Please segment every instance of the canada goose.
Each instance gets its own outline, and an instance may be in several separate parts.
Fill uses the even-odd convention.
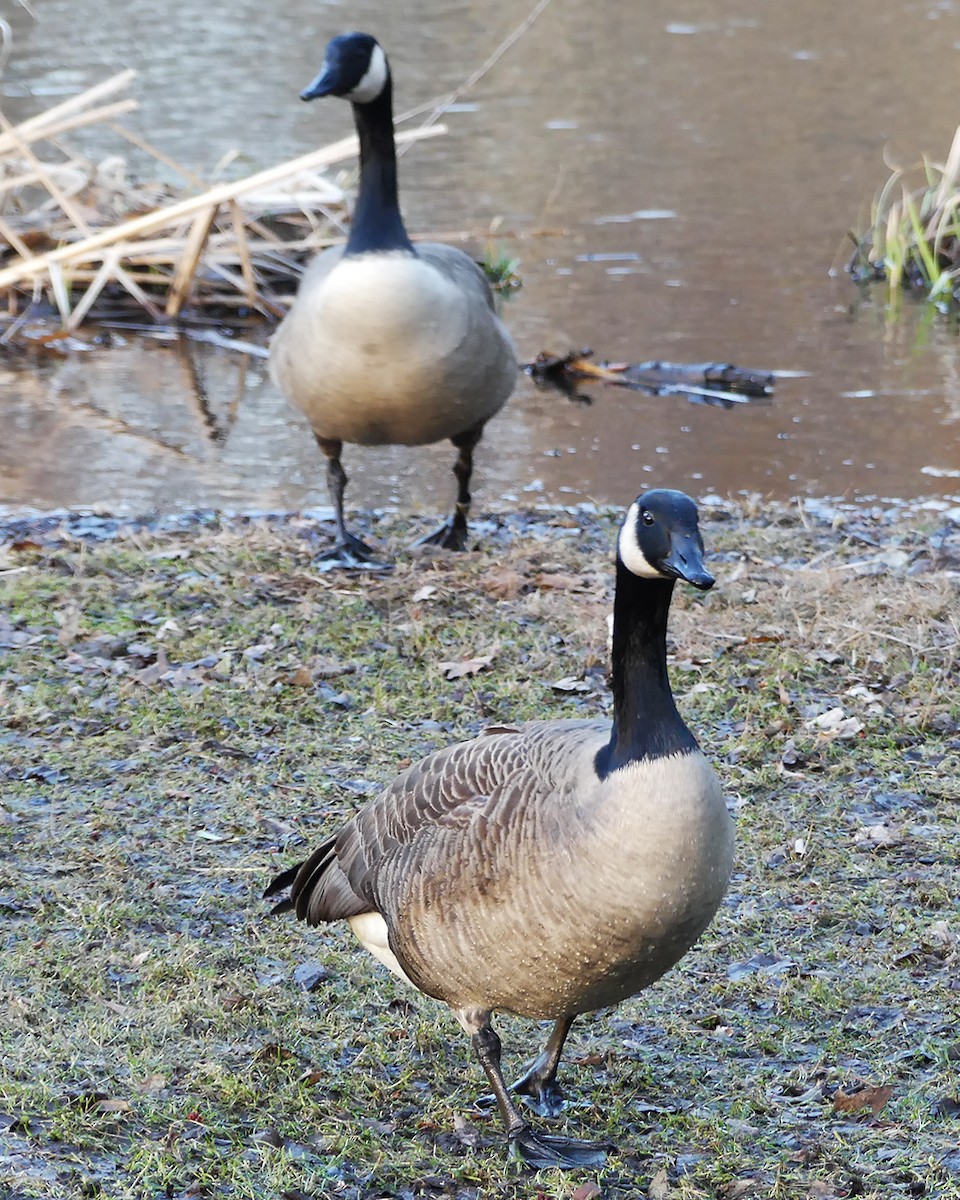
[[[390,69],[382,48],[371,35],[354,32],[335,37],[329,42],[320,74],[300,95],[304,101],[333,94],[351,102],[360,145],[359,192],[346,246],[320,252],[303,276],[293,305],[273,338],[270,359],[271,377],[289,401],[305,413],[327,461],[327,485],[335,511],[337,541],[327,565],[375,565],[370,548],[345,528],[342,503],[347,477],[341,463],[342,443],[422,445],[450,438],[458,452],[453,470],[459,487],[452,517],[424,541],[457,550],[465,548],[474,450],[486,422],[498,412],[514,389],[518,367],[512,340],[495,312],[492,294],[482,270],[464,251],[438,243],[411,244],[399,212]]]
[[[436,752],[407,769],[305,860],[276,877],[265,894],[290,893],[274,911],[292,910],[311,925],[345,918],[364,947],[403,980],[449,1005],[471,1040],[495,1095],[511,1146],[534,1167],[597,1165],[604,1152],[588,1143],[534,1133],[511,1098],[500,1068],[500,1042],[490,1022],[494,1009],[556,1022],[545,1049],[515,1085],[543,1115],[557,1115],[563,1100],[555,1079],[564,1041],[575,1017],[630,997],[656,980],[696,942],[721,903],[731,872],[733,833],[717,778],[675,707],[666,667],[666,627],[675,579],[707,591],[715,581],[705,568],[696,505],[682,492],[658,489],[643,494],[629,507],[617,543],[612,659],[613,721],[549,720],[490,730],[475,739]]]

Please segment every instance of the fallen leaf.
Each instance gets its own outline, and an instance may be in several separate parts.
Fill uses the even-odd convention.
[[[653,1177],[650,1182],[647,1194],[648,1200],[670,1200],[675,1194],[675,1190],[669,1185],[667,1170],[662,1167]]]
[[[481,1141],[481,1135],[476,1125],[458,1113],[454,1113],[454,1132],[458,1141],[470,1148],[477,1148]]]
[[[296,1058],[296,1055],[291,1051],[276,1043],[267,1043],[260,1047],[253,1056],[255,1061],[272,1061],[277,1062]]]
[[[134,1083],[134,1090],[141,1093],[147,1093],[161,1091],[167,1086],[168,1080],[162,1073],[153,1073],[144,1078],[144,1079]]]
[[[601,1196],[601,1188],[593,1181],[587,1181],[575,1189],[571,1195],[571,1200],[595,1200],[595,1198]]]
[[[57,641],[60,646],[66,647],[72,645],[77,639],[79,633],[81,621],[81,613],[79,608],[71,604],[54,614],[55,619],[60,628],[57,635]]]
[[[436,586],[428,584],[418,589],[411,598],[411,602],[415,603],[425,601],[432,598],[437,593],[438,589]]]
[[[437,663],[438,668],[443,672],[446,679],[451,680],[474,675],[492,663],[500,646],[493,646],[488,653],[477,655],[471,658],[460,660],[442,661]]]
[[[848,1113],[855,1113],[869,1108],[875,1118],[893,1095],[893,1085],[864,1085],[850,1093],[839,1087],[833,1098],[834,1111]]]
[[[820,738],[828,741],[846,739],[854,737],[864,729],[863,722],[855,717],[847,715],[842,707],[837,706],[821,714],[806,723],[808,728],[816,729]]]
[[[525,582],[524,577],[514,569],[507,567],[488,569],[479,580],[479,585],[484,591],[498,599],[505,600],[513,600],[518,596]]]
[[[902,842],[903,836],[899,828],[891,822],[886,820],[873,824],[859,827],[853,836],[855,844],[866,846],[867,848],[876,850],[889,848]]]
[[[570,676],[556,681],[550,685],[554,691],[565,692],[586,692],[590,690],[590,686],[586,681],[581,678]]]
[[[303,665],[298,665],[287,679],[287,683],[292,686],[301,687],[310,687],[314,684],[312,674],[309,668]]]
[[[132,1106],[128,1101],[117,1099],[103,1099],[98,1102],[97,1107],[98,1111],[116,1113],[132,1111]]]
[[[956,950],[960,941],[960,936],[951,929],[949,923],[945,920],[940,920],[933,923],[927,931],[925,939],[928,943],[946,953]]]
[[[752,974],[758,974],[766,976],[776,976],[795,971],[798,967],[795,961],[785,957],[767,953],[757,953],[747,960],[733,963],[728,965],[727,969],[728,979],[736,980]]]
[[[279,840],[285,840],[300,835],[300,831],[293,822],[256,813],[256,818],[258,826],[273,837]]]

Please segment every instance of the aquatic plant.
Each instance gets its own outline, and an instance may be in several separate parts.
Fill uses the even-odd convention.
[[[960,306],[960,130],[958,126],[945,164],[924,159],[922,165],[925,181],[922,186],[912,186],[911,179],[915,169],[895,168],[872,203],[870,225],[865,234],[849,233],[856,247],[848,268],[854,280],[859,283],[882,280],[887,283],[890,304],[895,305],[901,288],[917,293],[944,311]]]

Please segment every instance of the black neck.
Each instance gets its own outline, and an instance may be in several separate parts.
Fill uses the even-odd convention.
[[[667,622],[674,584],[673,580],[640,578],[627,569],[618,558],[617,565],[612,659],[614,712],[610,743],[602,750],[597,760],[597,772],[602,776],[631,762],[691,751],[698,745],[680,716],[674,701],[667,672],[666,653]]]
[[[351,255],[372,251],[413,250],[399,211],[396,152],[393,128],[392,105],[392,85],[388,75],[384,89],[377,98],[367,103],[353,105],[354,117],[360,144],[360,174],[359,191],[345,253]]]

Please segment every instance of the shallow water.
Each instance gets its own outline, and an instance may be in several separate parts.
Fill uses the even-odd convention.
[[[787,372],[770,403],[726,410],[607,388],[595,389],[588,408],[525,384],[489,429],[479,453],[474,492],[478,506],[507,497],[622,502],[651,482],[704,492],[909,497],[960,493],[960,364],[956,332],[907,303],[900,320],[888,320],[880,293],[861,296],[840,269],[849,253],[845,235],[887,173],[883,155],[901,163],[946,154],[958,116],[955,93],[960,27],[954,3],[772,5],[740,0],[721,6],[700,0],[673,6],[554,0],[536,23],[446,119],[451,133],[410,150],[400,165],[405,212],[411,231],[484,230],[494,219],[523,238],[503,245],[521,258],[524,287],[505,313],[522,357],[587,345],[609,360],[733,361],[743,366]],[[187,0],[161,7],[146,0],[108,7],[89,0],[45,0],[36,23],[19,7],[9,13],[18,46],[2,82],[7,115],[20,119],[131,64],[142,109],[128,122],[168,153],[204,172],[235,147],[252,170],[345,134],[350,110],[333,102],[302,105],[295,94],[317,69],[326,37],[350,25],[377,32],[392,55],[399,111],[453,89],[528,15],[529,3],[442,4],[413,0],[401,10],[362,0],[349,6],[290,0],[279,9],[237,0]],[[196,344],[160,345],[126,336],[110,349],[87,351],[25,370],[1,363],[0,503],[46,507],[103,504],[136,512],[180,507],[295,508],[327,504],[320,459],[312,440],[269,383],[263,361]],[[453,449],[348,449],[349,505],[398,504],[426,514],[449,506]]]

